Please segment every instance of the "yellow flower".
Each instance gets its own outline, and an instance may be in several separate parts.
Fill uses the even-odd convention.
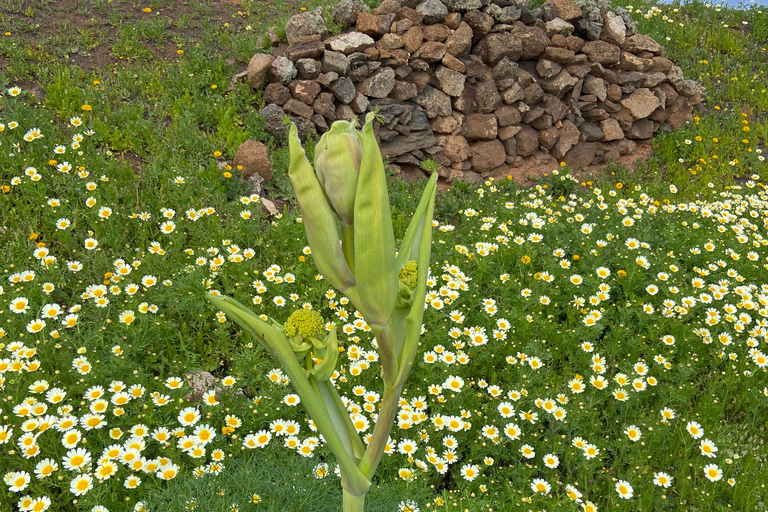
[[[149,7],[147,7],[143,9],[143,12],[148,13],[152,12],[152,9]]]
[[[178,51],[177,49],[177,54],[179,54],[180,55],[184,53],[184,50],[183,49],[179,49]]]
[[[81,109],[84,111],[91,111],[92,109],[92,108],[89,104],[85,104],[81,106]]]
[[[624,277],[628,274],[623,270],[618,270],[617,273],[619,276]]]
[[[216,157],[220,157],[222,154],[222,152],[220,151],[214,151],[213,155]]]
[[[616,184],[616,188],[619,189],[623,188],[623,183],[619,182]]]
[[[217,89],[218,85],[217,87],[217,84],[212,84],[211,87],[211,89]]]
[[[227,171],[228,172],[224,172],[223,175],[226,178],[231,178],[232,176],[232,174],[231,173]]]
[[[531,259],[530,256],[526,255],[524,255],[521,259],[521,261],[525,264],[526,264],[530,263]]]
[[[33,233],[29,235],[29,240],[36,240],[38,238],[38,234],[37,233]]]

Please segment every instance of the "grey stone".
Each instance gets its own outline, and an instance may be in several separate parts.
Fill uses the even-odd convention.
[[[573,169],[579,169],[590,165],[594,159],[598,148],[596,142],[579,142],[572,147],[566,154],[564,157],[564,161]]]
[[[323,55],[322,66],[322,72],[327,73],[332,72],[336,73],[340,76],[346,75],[349,70],[350,64],[350,60],[344,53],[326,50]]]
[[[349,104],[355,113],[360,114],[366,112],[369,106],[370,102],[368,98],[364,95],[358,92],[353,100]]]
[[[531,59],[536,58],[550,45],[550,41],[546,33],[543,29],[526,26],[518,22],[515,26],[513,33],[520,42],[522,51],[520,59]]]
[[[345,33],[331,39],[330,46],[333,51],[341,52],[347,55],[357,52],[361,52],[368,48],[373,47],[375,42],[369,35],[354,31]]]
[[[550,79],[556,76],[562,69],[561,65],[549,60],[545,59],[538,59],[536,66],[536,70],[543,79]]]
[[[464,89],[464,84],[466,79],[466,75],[443,66],[439,66],[433,75],[432,84],[450,96],[457,97],[461,95]]]
[[[416,11],[424,17],[424,23],[429,24],[440,23],[444,21],[448,13],[448,10],[444,4],[439,0],[425,0],[416,7]]]
[[[552,20],[546,22],[546,35],[550,38],[555,35],[562,35],[566,37],[572,35],[575,29],[574,25],[558,17],[557,17]]]
[[[476,83],[476,92],[475,103],[478,113],[490,113],[497,109],[502,103],[502,98],[499,94],[495,82],[492,80],[486,80]]]
[[[600,39],[619,46],[623,45],[626,39],[626,26],[624,20],[616,14],[612,12],[607,12],[604,17],[603,27],[600,35]]]
[[[607,89],[605,81],[603,79],[592,76],[587,76],[582,89],[582,93],[591,95],[595,95],[600,101],[605,101],[607,97]]]
[[[426,111],[427,115],[430,119],[435,117],[451,115],[452,110],[450,96],[443,92],[428,85],[414,98],[414,102],[423,107]]]
[[[476,44],[472,52],[481,57],[486,64],[492,67],[494,66],[505,57],[511,61],[515,61],[519,59],[523,53],[523,44],[519,37],[510,32],[505,32],[501,33],[493,33],[489,34]]]
[[[297,78],[304,80],[314,80],[320,75],[322,66],[320,62],[314,59],[310,59],[300,59],[296,61],[295,65],[297,69]]]
[[[635,91],[626,98],[620,101],[621,105],[628,109],[631,113],[634,119],[643,119],[647,117],[660,106],[660,101],[648,88],[640,88]]]
[[[603,140],[604,134],[601,128],[596,124],[589,122],[585,122],[579,125],[578,129],[584,137],[585,140],[589,142]]]
[[[297,14],[291,17],[286,25],[285,33],[289,45],[296,43],[303,37],[317,35],[319,35],[321,39],[328,34],[326,23],[322,15],[322,9],[320,8],[313,11],[308,11]]]
[[[564,120],[560,129],[560,136],[554,147],[551,151],[554,157],[559,160],[562,160],[566,153],[579,141],[580,133],[578,128],[569,120]]]
[[[357,16],[359,13],[367,10],[367,6],[363,0],[340,0],[334,7],[332,11],[332,17],[335,23],[343,27],[353,26],[356,22]]]
[[[318,96],[313,103],[313,110],[322,115],[327,119],[334,122],[336,120],[335,116],[336,110],[334,95],[328,91],[323,91]]]
[[[637,34],[630,37],[627,37],[622,50],[636,54],[645,51],[650,52],[654,54],[663,56],[663,47],[647,35]]]
[[[623,138],[624,134],[619,123],[616,119],[611,118],[601,121],[600,127],[604,134],[604,140],[609,141],[619,140]]]
[[[449,11],[454,12],[463,12],[467,11],[480,9],[484,4],[481,0],[444,0],[444,3]]]
[[[317,59],[321,57],[325,49],[324,43],[319,41],[315,41],[302,44],[293,45],[288,47],[284,55],[294,63],[301,59],[309,58],[313,59]]]
[[[386,98],[390,93],[394,87],[395,83],[395,70],[389,67],[383,67],[374,74],[364,80],[357,85],[357,89],[360,93],[373,98]]]
[[[653,131],[654,122],[649,119],[641,119],[634,122],[631,127],[626,133],[626,137],[629,139],[649,139],[653,136],[654,130]]]
[[[270,72],[272,78],[276,81],[286,85],[297,75],[297,70],[292,61],[285,57],[282,56],[275,59],[272,63]]]
[[[383,158],[390,158],[414,151],[428,148],[434,146],[436,142],[435,136],[431,130],[415,131],[407,135],[396,137],[388,142],[380,144],[381,153]]]
[[[354,99],[357,92],[355,86],[349,78],[345,77],[341,77],[332,83],[329,88],[335,97],[344,104],[349,104]]]
[[[602,31],[602,26],[598,23],[585,19],[579,19],[576,23],[577,32],[582,36],[587,39],[593,41],[598,40]]]
[[[273,103],[267,105],[260,111],[260,115],[265,119],[265,130],[269,133],[277,137],[281,138],[285,136],[288,127],[283,122],[285,112],[282,107]]]

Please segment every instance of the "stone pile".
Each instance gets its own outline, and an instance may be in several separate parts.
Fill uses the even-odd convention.
[[[350,120],[376,109],[383,122],[375,129],[385,158],[399,165],[415,165],[430,158],[442,164],[441,175],[449,180],[462,179],[473,182],[491,176],[502,176],[531,160],[539,164],[557,164],[563,160],[574,168],[595,164],[633,153],[637,143],[649,141],[658,130],[679,127],[691,117],[693,105],[703,101],[703,87],[683,77],[682,69],[664,56],[664,48],[648,36],[636,33],[636,25],[626,11],[581,7],[571,0],[552,0],[533,10],[520,0],[385,0],[371,14],[361,0],[342,0],[333,11],[333,22],[349,29],[339,35],[330,37],[321,10],[296,15],[286,24],[287,45],[276,46],[270,55],[256,54],[249,63],[248,80],[257,89],[268,83],[262,94],[267,105],[262,110],[269,131],[280,136],[285,134],[284,115],[296,122],[302,136],[324,132],[336,120]]]

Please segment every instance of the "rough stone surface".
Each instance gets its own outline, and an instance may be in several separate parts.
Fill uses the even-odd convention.
[[[456,163],[461,162],[470,158],[472,154],[468,141],[463,135],[451,135],[446,138],[444,154],[450,161]]]
[[[519,156],[526,157],[531,155],[537,151],[539,145],[538,136],[538,132],[534,129],[527,125],[522,125],[520,131],[514,138],[516,141],[516,154]]]
[[[306,58],[308,59],[300,59],[295,62],[295,65],[297,69],[297,78],[304,80],[314,80],[319,76],[322,70],[322,65],[318,60]]]
[[[329,88],[330,90],[338,100],[345,104],[349,104],[354,98],[357,92],[354,85],[350,79],[346,77],[341,77],[332,83]]]
[[[311,105],[321,90],[321,86],[316,81],[302,80],[296,80],[290,83],[289,89],[293,98],[307,105]]]
[[[537,57],[549,46],[550,42],[544,29],[534,27],[530,27],[518,22],[515,26],[513,33],[519,40],[522,48],[521,59],[532,59]]]
[[[272,62],[270,70],[271,79],[286,85],[297,75],[297,70],[292,61],[285,57],[282,56],[277,58]]]
[[[260,111],[260,115],[264,118],[266,123],[265,128],[268,133],[281,138],[285,136],[286,132],[286,127],[283,120],[285,113],[281,106],[273,103],[267,105]]]
[[[557,8],[558,16],[566,21],[574,20],[582,16],[582,9],[572,0],[547,0],[546,3],[554,5]]]
[[[433,118],[439,116],[446,116],[451,115],[452,110],[450,96],[443,92],[428,85],[414,98],[414,102],[423,107],[426,111],[428,117]]]
[[[595,157],[597,149],[597,144],[593,142],[579,142],[572,147],[566,154],[564,157],[564,161],[573,169],[579,169],[587,166],[591,164]]]
[[[385,15],[378,15],[365,12],[360,12],[357,17],[356,22],[356,28],[358,32],[364,33],[375,38],[380,38],[385,34],[389,33],[396,14],[393,13]]]
[[[604,134],[604,140],[609,141],[619,140],[623,138],[624,134],[618,121],[613,118],[609,118],[601,121],[600,126]]]
[[[504,146],[499,140],[493,140],[477,142],[471,145],[472,155],[471,161],[473,170],[480,173],[490,171],[505,163],[506,154]]]
[[[463,17],[463,21],[467,23],[471,28],[473,32],[473,36],[472,39],[473,43],[477,42],[490,33],[494,25],[494,21],[492,17],[478,10],[474,10],[466,13]]]
[[[629,139],[650,139],[653,135],[653,122],[649,119],[640,119],[632,124],[631,128],[626,132],[626,137]]]
[[[599,38],[614,45],[622,46],[626,39],[626,26],[624,20],[616,14],[612,12],[607,12],[604,17],[603,27]]]
[[[393,68],[385,67],[380,69],[374,74],[358,84],[357,89],[360,93],[373,98],[386,98],[390,93],[394,87],[395,83],[395,72]]]
[[[505,32],[501,33],[491,33],[478,42],[473,49],[473,53],[481,57],[484,63],[490,66],[494,66],[505,57],[512,61],[518,60],[523,55],[523,45],[520,38],[510,32]]]
[[[267,85],[262,96],[266,104],[273,103],[283,105],[291,98],[291,94],[288,88],[280,83],[275,82]]]
[[[252,88],[259,89],[262,87],[268,76],[272,65],[273,57],[269,55],[257,53],[250,59],[247,70],[247,75],[248,81]]]
[[[443,22],[448,14],[448,8],[439,0],[425,0],[416,7],[416,11],[424,17],[424,23],[429,24],[439,23]]]
[[[341,52],[347,55],[357,52],[361,52],[368,48],[372,47],[375,42],[369,35],[354,31],[342,34],[332,39],[330,43],[330,46],[333,51]]]
[[[643,119],[647,117],[660,106],[660,102],[650,89],[642,88],[634,91],[625,99],[621,100],[621,105],[627,108],[635,119]]]
[[[647,35],[637,34],[627,38],[623,46],[623,50],[631,53],[650,52],[656,55],[663,55],[663,48],[654,39]]]
[[[450,96],[457,97],[463,93],[466,75],[457,71],[448,68],[444,66],[439,66],[433,76],[433,85],[435,86]]]
[[[336,72],[340,77],[346,75],[350,67],[350,59],[342,52],[329,51],[325,50],[322,61],[322,73]]]
[[[496,139],[498,132],[498,125],[496,116],[493,114],[472,114],[466,116],[462,128],[462,133],[468,140],[487,139]]]
[[[244,178],[248,179],[254,174],[259,174],[267,183],[271,181],[272,175],[272,167],[267,148],[263,143],[252,139],[248,139],[239,146],[233,160],[233,168],[240,169]]]
[[[618,64],[620,61],[621,49],[615,45],[604,41],[598,40],[596,41],[590,41],[585,44],[581,50],[585,54],[587,55],[590,61],[599,63],[605,66],[612,66]]]
[[[334,7],[332,11],[332,18],[334,22],[342,27],[347,27],[355,25],[358,14],[367,10],[367,6],[363,0],[340,0]]]
[[[552,20],[548,21],[545,26],[546,34],[550,38],[555,35],[559,35],[568,36],[572,35],[575,29],[574,25],[558,17],[557,17]]]
[[[321,39],[328,34],[326,23],[321,13],[321,9],[313,11],[308,11],[297,14],[291,17],[286,26],[285,32],[288,44],[293,44],[301,41],[302,37],[318,35]]]

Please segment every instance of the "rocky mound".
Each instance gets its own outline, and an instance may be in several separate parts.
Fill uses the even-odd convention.
[[[448,180],[461,179],[473,182],[491,176],[502,176],[532,157],[538,164],[565,162],[574,168],[603,162],[634,152],[637,143],[648,142],[658,130],[677,128],[691,118],[692,106],[702,101],[705,90],[692,80],[686,80],[680,67],[664,56],[664,48],[649,36],[636,33],[636,25],[624,9],[598,4],[578,4],[571,0],[552,0],[533,10],[520,0],[386,0],[371,14],[361,0],[342,0],[332,12],[334,22],[351,30],[330,37],[321,10],[292,16],[285,29],[287,43],[274,48],[271,54],[253,55],[247,76],[252,87],[260,88],[269,81],[262,95],[267,104],[262,110],[269,131],[280,136],[285,133],[284,114],[298,124],[301,133],[322,133],[337,119],[349,120],[377,108],[383,122],[376,130],[384,157],[399,165],[417,166],[430,157],[444,166],[439,173]]]

